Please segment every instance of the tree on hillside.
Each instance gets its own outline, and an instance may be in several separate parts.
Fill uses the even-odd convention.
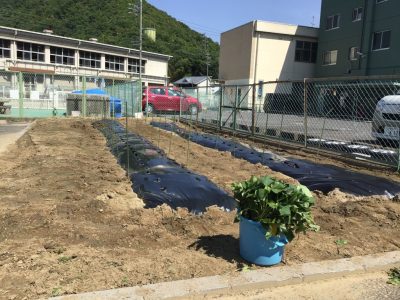
[[[125,47],[138,48],[139,32],[139,17],[128,13],[128,4],[133,0],[45,0],[0,0],[0,25],[41,32],[43,29],[50,28],[58,35],[83,39],[95,37],[101,42]],[[219,45],[203,35],[192,30],[186,25],[148,3],[144,0],[143,17],[144,27],[154,27],[157,31],[157,42],[144,38],[143,45],[143,50],[161,53],[174,56],[170,62],[169,75],[173,81],[185,76],[191,76],[206,75],[207,64],[205,42],[207,41],[209,57],[209,75],[218,78],[218,61]]]

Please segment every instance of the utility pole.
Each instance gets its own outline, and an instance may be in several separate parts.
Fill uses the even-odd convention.
[[[206,95],[208,95],[209,77],[209,71],[210,57],[208,49],[208,44],[206,35],[204,33],[205,50],[206,68],[207,84],[206,91]]]
[[[142,51],[143,41],[142,37],[143,29],[143,5],[142,0],[140,0],[140,9],[139,7],[140,13],[139,11],[140,19],[140,37],[139,61],[139,79],[140,83],[139,92],[140,92],[138,100],[139,100],[140,104],[141,102],[143,92],[142,77]],[[146,117],[148,117],[148,97],[146,97]],[[140,106],[138,107],[141,107],[141,103]]]
[[[143,31],[143,0],[139,0],[139,6],[132,3],[131,3],[127,6],[129,6],[130,13],[134,13],[135,15],[139,15],[139,83],[140,81],[139,90],[139,96],[138,98],[139,102],[138,107],[141,108],[141,101],[143,92],[142,85],[142,61],[143,39],[143,35],[142,37]],[[148,115],[147,108],[148,104],[148,100],[146,96],[146,116]]]

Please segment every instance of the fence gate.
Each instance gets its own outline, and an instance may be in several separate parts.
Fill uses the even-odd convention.
[[[254,127],[255,113],[254,107],[255,93],[254,85],[246,86],[223,86],[222,89],[220,112],[219,121],[220,119],[220,128],[226,128],[242,131],[251,132]]]

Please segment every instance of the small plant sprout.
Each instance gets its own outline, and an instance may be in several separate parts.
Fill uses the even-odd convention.
[[[75,255],[71,255],[73,256],[62,256],[58,258],[58,262],[62,263],[66,263],[78,257]]]
[[[348,241],[344,239],[339,239],[335,241],[335,244],[338,246],[344,246],[348,244]]]
[[[51,297],[56,297],[61,295],[62,293],[62,291],[60,287],[55,287],[57,288],[53,288],[51,292]]]
[[[389,278],[387,282],[388,283],[394,285],[400,285],[400,268],[393,268],[388,272]]]

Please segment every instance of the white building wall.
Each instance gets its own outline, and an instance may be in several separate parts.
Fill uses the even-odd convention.
[[[308,38],[288,36],[279,36],[271,34],[262,34],[259,40],[259,49],[258,62],[256,68],[256,73],[255,82],[264,81],[283,81],[302,80],[305,78],[313,77],[315,70],[316,63],[296,62],[295,60],[296,40],[311,41],[315,41],[315,40]]]
[[[167,67],[168,69],[168,63],[164,61],[156,59],[150,59],[152,60],[147,60],[145,67],[145,75],[152,76],[157,76],[166,78],[168,77],[168,73]]]
[[[271,81],[281,81],[302,80],[306,78],[314,77],[316,63],[295,62],[296,40],[317,42],[318,36],[318,29],[309,27],[261,21],[254,21],[226,32],[221,35],[220,67],[220,80],[227,85],[251,85],[255,83]],[[281,92],[282,85],[270,84],[265,84],[262,89],[257,89],[257,95],[261,92],[256,102],[262,102],[266,93]],[[290,91],[291,85],[286,85],[285,89]],[[251,101],[251,95],[247,97]]]

